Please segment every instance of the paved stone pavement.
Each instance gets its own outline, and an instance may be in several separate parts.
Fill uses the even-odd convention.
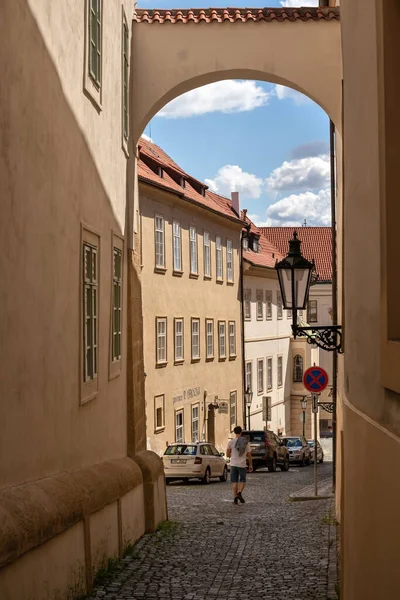
[[[169,519],[174,522],[172,527],[144,537],[136,544],[133,555],[123,559],[120,569],[111,581],[96,589],[92,598],[107,600],[247,600],[335,600],[336,558],[336,544],[333,499],[290,503],[288,495],[311,484],[313,480],[313,467],[294,468],[286,472],[270,473],[262,470],[248,476],[248,482],[244,495],[246,503],[242,505],[233,505],[230,484],[213,481],[207,486],[194,482],[184,484],[176,482],[168,486]],[[321,479],[329,478],[333,469],[330,462],[319,466]]]

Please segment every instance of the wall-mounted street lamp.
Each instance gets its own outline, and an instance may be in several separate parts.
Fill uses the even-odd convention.
[[[302,434],[304,438],[305,436],[305,417],[307,406],[307,401],[306,396],[303,396],[303,397],[300,402],[301,404],[302,411],[303,415],[303,432]]]
[[[314,261],[310,262],[302,255],[300,247],[301,242],[298,238],[298,234],[294,230],[293,237],[289,242],[289,254],[274,266],[277,271],[282,298],[283,306],[286,310],[292,310],[292,330],[294,338],[299,337],[306,337],[309,344],[314,344],[325,350],[343,352],[341,345],[341,326],[337,325],[329,326],[315,326],[299,327],[297,321],[297,311],[305,309],[308,300],[310,285],[316,282]]]
[[[250,413],[253,395],[253,392],[251,391],[249,385],[244,393],[245,402],[247,407],[248,412],[247,423],[247,429],[250,430]]]

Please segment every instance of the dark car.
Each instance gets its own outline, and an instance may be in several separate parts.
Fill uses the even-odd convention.
[[[289,452],[289,459],[291,463],[297,463],[301,465],[299,466],[309,465],[311,461],[311,449],[307,442],[306,438],[301,436],[286,436],[281,438],[286,447]]]
[[[275,472],[278,465],[281,471],[288,471],[289,467],[289,452],[278,436],[272,431],[252,430],[243,431],[242,435],[247,437],[250,443],[252,459],[253,471],[261,467],[268,467],[269,472]]]

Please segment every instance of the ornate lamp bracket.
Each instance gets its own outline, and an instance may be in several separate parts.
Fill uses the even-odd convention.
[[[342,344],[342,335],[341,326],[337,325],[333,326],[314,326],[300,327],[293,323],[292,328],[294,337],[306,337],[309,344],[314,344],[326,351],[336,351],[341,354],[343,353]]]

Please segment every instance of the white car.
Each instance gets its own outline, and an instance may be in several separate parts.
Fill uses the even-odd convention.
[[[226,482],[228,477],[228,470],[226,461],[224,457],[224,453],[218,451],[213,445],[206,442],[194,442],[192,443],[174,443],[168,446],[162,458],[163,460],[165,476],[167,485],[171,480],[186,480],[194,478],[200,479],[203,483],[208,484],[212,478],[218,477],[222,482]]]
[[[317,460],[319,463],[323,463],[324,459],[324,453],[321,445],[319,441],[317,441]],[[308,443],[311,449],[311,462],[314,462],[314,440],[308,440]]]

